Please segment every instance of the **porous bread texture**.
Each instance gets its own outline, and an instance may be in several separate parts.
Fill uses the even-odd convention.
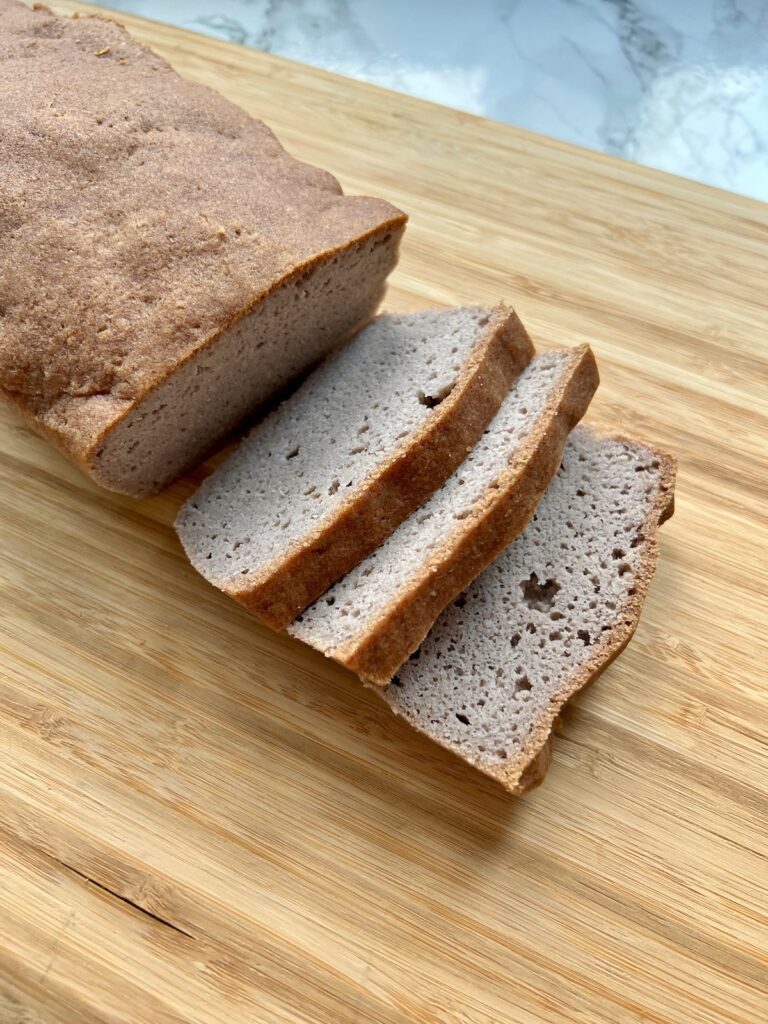
[[[119,24],[101,17],[66,18],[10,0],[0,0],[0,237],[0,394],[105,486],[139,495],[162,485],[280,384],[327,353],[343,335],[374,313],[387,274],[395,262],[405,216],[383,200],[344,196],[332,175],[291,158],[265,125],[207,88],[180,78],[165,61],[133,40]],[[223,356],[211,354],[223,337],[256,389],[250,403],[242,382],[231,391]],[[142,403],[181,369],[189,376],[205,363],[199,392],[186,380],[143,408]],[[286,352],[277,337],[287,319],[291,338]],[[187,416],[171,406],[182,398],[192,403]],[[119,437],[110,442],[108,433],[130,417]]]
[[[548,755],[548,742],[555,720],[566,702],[600,673],[625,646],[634,631],[657,560],[657,527],[672,514],[675,465],[670,457],[655,449],[631,440],[598,437],[586,428],[576,427],[566,447],[561,468],[524,533],[499,556],[439,618],[424,643],[383,693],[391,708],[418,729],[517,793],[541,779]]]
[[[599,381],[592,351],[586,345],[572,350],[554,350],[536,356],[519,377],[476,446],[457,470],[423,507],[414,512],[381,546],[334,585],[288,628],[290,633],[374,683],[384,685],[422,641],[437,616],[525,526],[558,468],[568,434],[585,412]]]
[[[308,378],[298,391],[253,430],[241,447],[211,475],[183,507],[175,525],[191,562],[208,580],[249,607],[275,628],[282,628],[384,540],[415,509],[422,505],[470,452],[534,350],[515,313],[503,307],[492,309],[470,308],[381,316]]]

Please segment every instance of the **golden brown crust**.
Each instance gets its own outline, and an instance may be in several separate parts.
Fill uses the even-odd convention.
[[[263,572],[246,579],[244,586],[222,588],[276,629],[284,628],[336,581],[382,543],[409,514],[425,502],[465,458],[499,408],[511,385],[533,356],[533,346],[516,314],[500,305],[494,311],[454,389],[412,438],[397,450],[357,496],[344,504],[331,522],[304,539],[285,555],[278,572],[273,564]]]
[[[367,681],[385,686],[408,656],[417,649],[441,611],[478,576],[525,527],[558,469],[569,433],[585,413],[598,385],[598,372],[592,351],[585,345],[570,352],[570,374],[549,402],[549,417],[529,439],[519,459],[499,476],[496,489],[486,496],[483,507],[473,516],[463,521],[460,527],[422,567],[412,580],[408,590],[398,595],[397,600],[370,628],[363,639],[328,652],[329,656],[356,672]]]
[[[575,675],[550,700],[546,717],[541,720],[518,757],[498,769],[478,764],[478,768],[497,780],[512,793],[521,794],[541,782],[551,757],[551,750],[544,760],[537,762],[542,750],[552,745],[552,731],[559,715],[567,703],[596,679],[627,646],[638,625],[643,604],[658,561],[659,545],[657,532],[659,527],[672,516],[674,509],[674,489],[676,473],[676,463],[673,457],[652,445],[646,445],[660,463],[660,478],[657,496],[644,521],[643,532],[647,540],[644,549],[644,562],[633,584],[634,591],[622,609],[617,610],[621,625],[606,635],[607,639],[595,645],[589,658]],[[621,436],[614,436],[615,440],[636,442]],[[530,773],[535,762],[538,766]]]
[[[523,770],[518,780],[517,785],[513,792],[520,795],[538,787],[543,782],[552,760],[553,750],[553,736],[551,732],[545,740],[543,745],[534,757]]]
[[[0,185],[0,392],[40,430],[84,465],[107,432],[143,398],[185,362],[255,308],[268,293],[297,274],[374,234],[401,233],[406,216],[382,200],[344,196],[333,176],[290,158],[267,127],[208,89],[180,78],[163,60],[130,38],[118,23],[99,17],[63,18],[8,0],[0,0],[0,140],[3,168]]]

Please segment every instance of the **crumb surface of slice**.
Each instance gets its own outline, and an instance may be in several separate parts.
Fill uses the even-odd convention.
[[[381,316],[306,380],[305,384],[262,423],[181,509],[176,528],[191,561],[208,580],[238,599],[276,628],[281,628],[391,534],[403,519],[432,495],[474,446],[534,351],[521,323],[510,309],[467,308]]]
[[[597,385],[597,369],[588,345],[572,350],[554,350],[536,356],[519,377],[481,439],[456,472],[377,549],[340,580],[289,627],[290,633],[370,680],[383,686],[417,647],[440,612],[524,528],[557,469],[568,434],[586,410]]]
[[[655,449],[629,440],[598,437],[587,428],[576,427],[566,447],[562,466],[525,531],[445,610],[422,645],[383,694],[393,710],[418,729],[517,793],[526,789],[542,760],[556,718],[565,703],[604,669],[625,646],[634,631],[657,558],[657,527],[673,512],[674,460]]]

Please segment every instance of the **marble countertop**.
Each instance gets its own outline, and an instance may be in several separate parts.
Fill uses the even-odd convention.
[[[768,0],[471,0],[259,0],[104,0],[105,5],[254,47],[553,136],[760,199],[768,200]]]

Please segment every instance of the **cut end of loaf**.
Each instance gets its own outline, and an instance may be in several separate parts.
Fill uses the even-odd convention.
[[[259,307],[193,355],[110,430],[91,456],[86,468],[98,483],[108,488],[139,497],[160,490],[203,457],[211,448],[278,391],[314,364],[372,316],[382,297],[385,279],[396,262],[400,231],[391,227],[333,255],[323,258],[274,289]]]
[[[566,448],[562,467],[525,532],[444,612],[425,641],[384,694],[393,709],[428,736],[452,750],[515,793],[523,791],[540,770],[531,767],[547,741],[558,712],[571,697],[595,678],[627,643],[636,626],[657,558],[656,529],[670,513],[674,480],[674,461],[656,450],[628,440],[599,438],[584,428],[575,429]]]

